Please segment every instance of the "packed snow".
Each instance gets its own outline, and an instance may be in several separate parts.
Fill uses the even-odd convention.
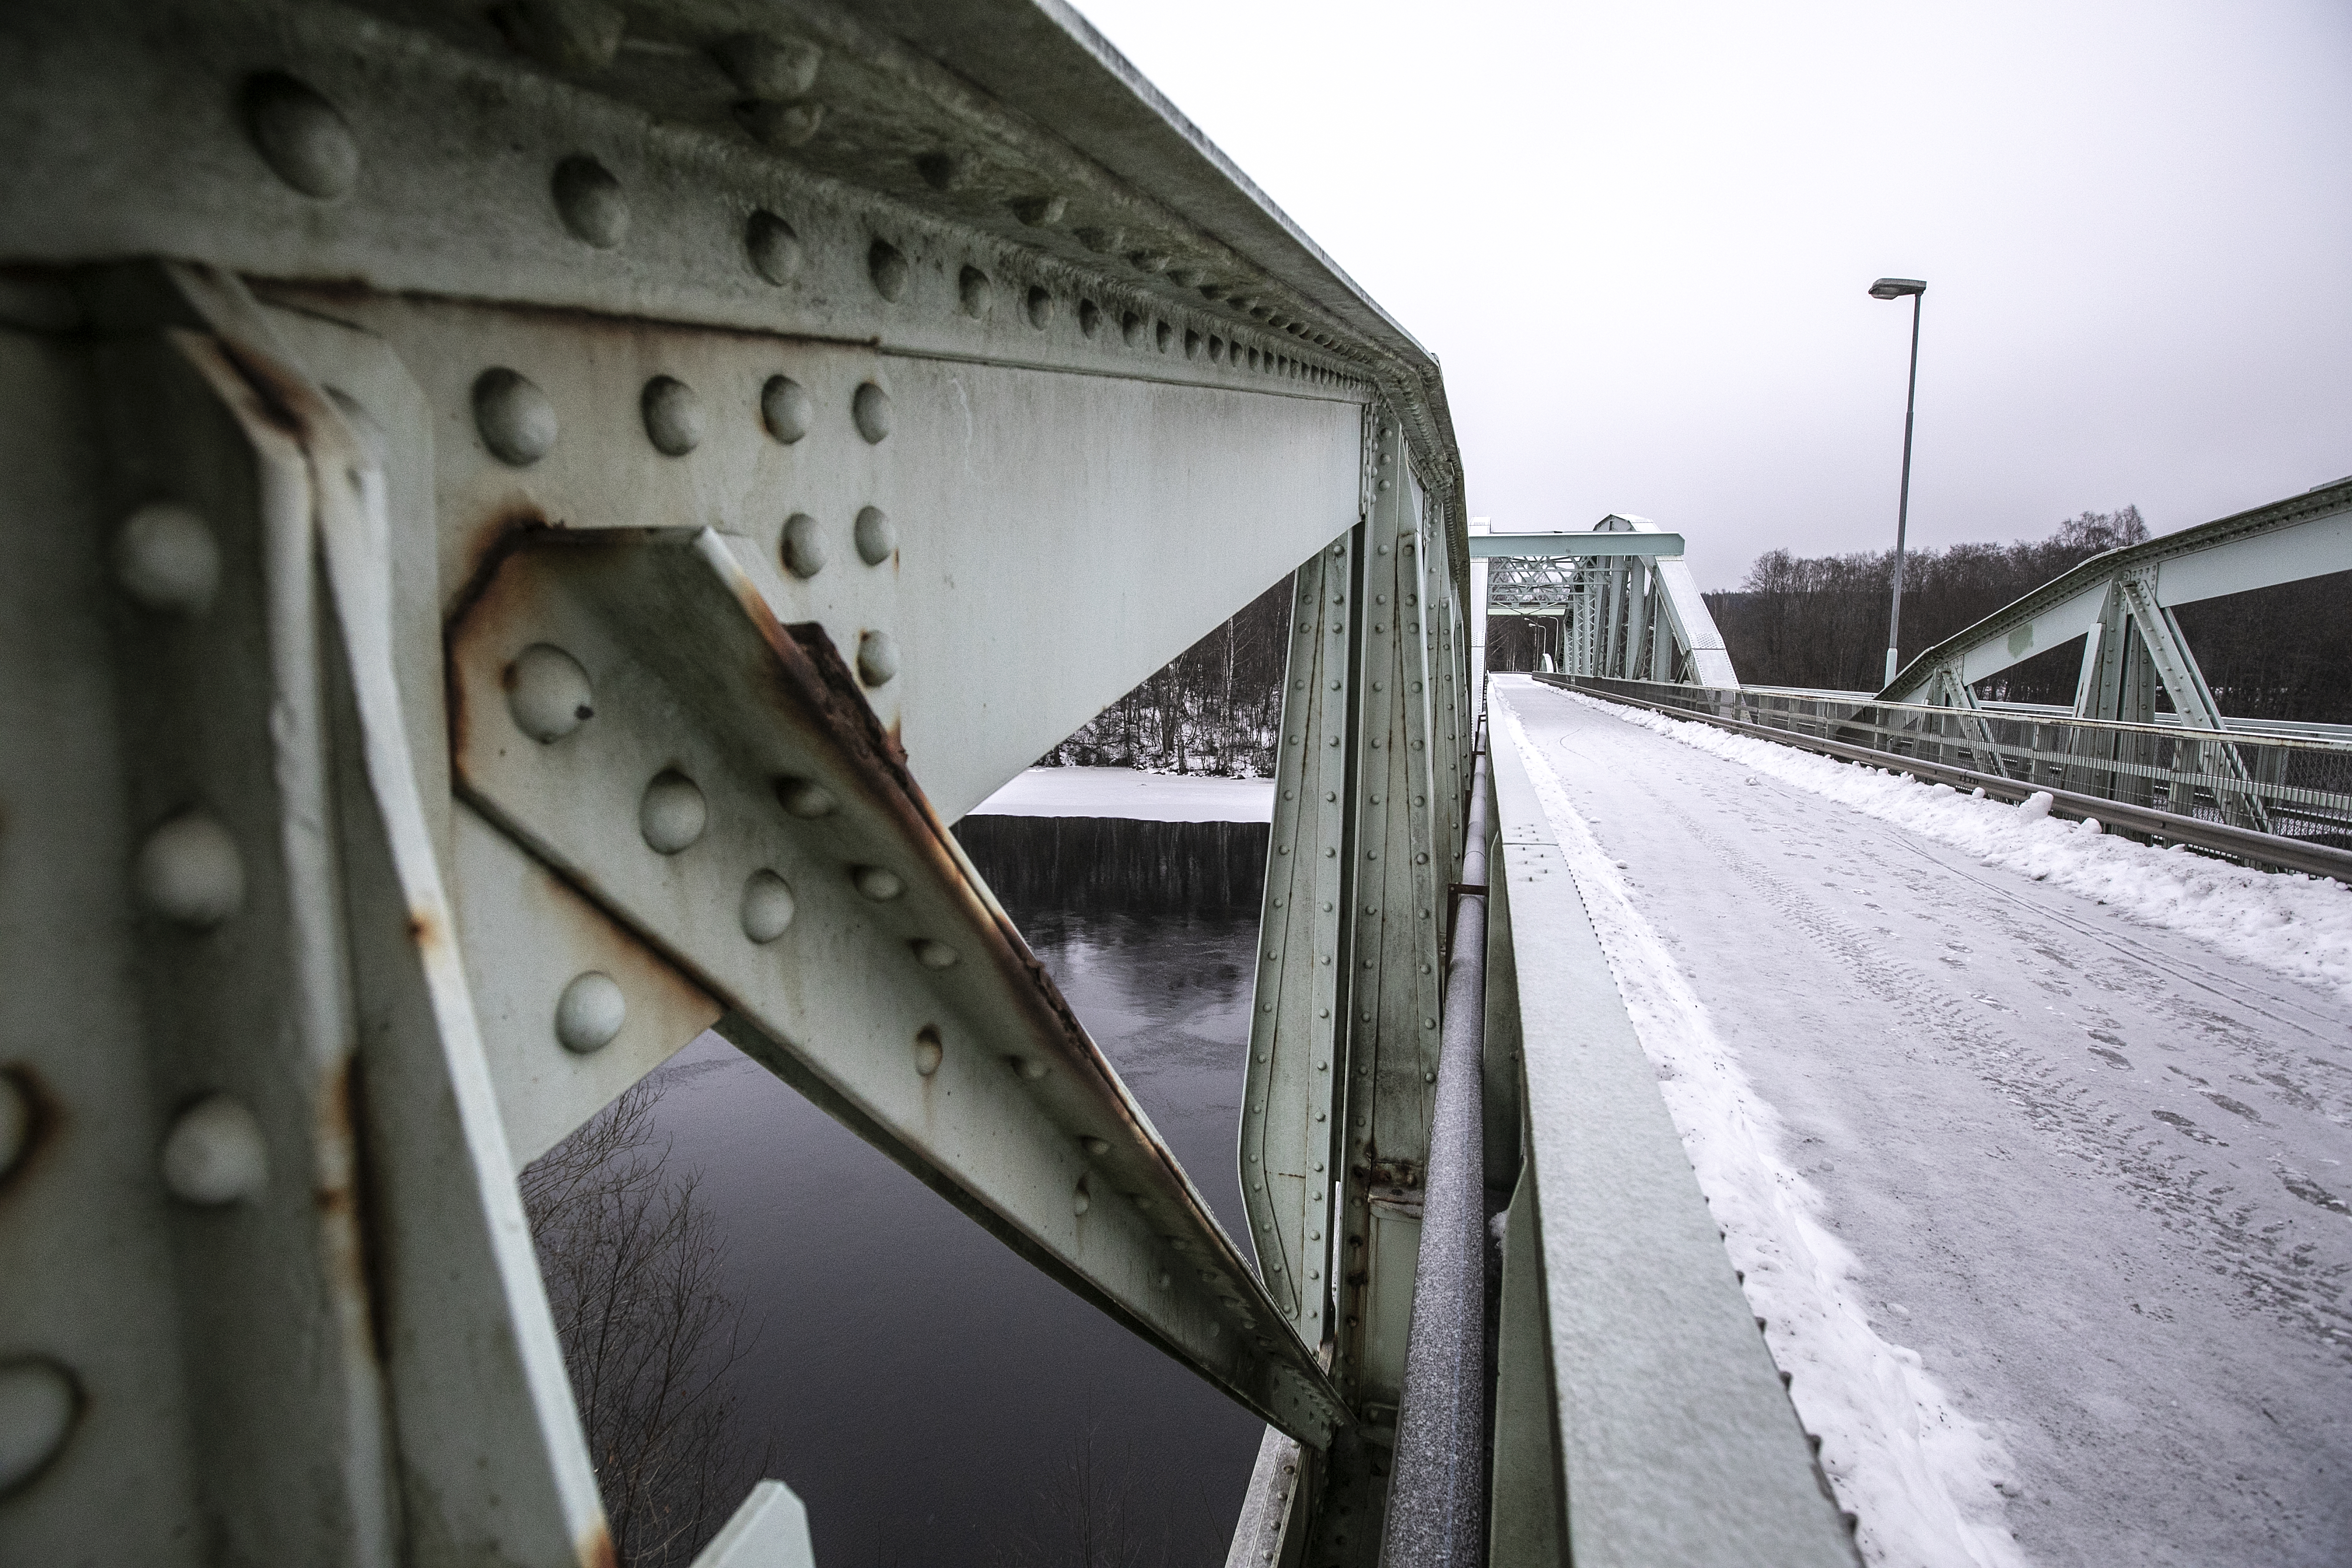
[[[2352,1216],[2346,1162],[2352,1161],[2352,897],[2331,884],[2262,875],[1723,732],[1497,677],[1493,689],[1497,742],[1519,744],[1750,1300],[1873,1568],[2003,1568],[2021,1563],[2332,1563],[2352,1539]]]
[[[2095,819],[2074,824],[2050,816],[2053,796],[2038,791],[2020,806],[1918,781],[1898,771],[1845,763],[1710,726],[1553,689],[1558,696],[1978,855],[1983,866],[2011,868],[2126,910],[2152,924],[2190,933],[2248,963],[2326,986],[2352,1001],[2352,888],[2329,879],[2294,873],[2266,873],[2196,855],[2179,847],[2163,849],[2106,836]]]
[[[1111,817],[1169,822],[1272,822],[1274,780],[1154,773],[1128,768],[1072,766],[1029,768],[972,810],[972,815],[1064,817]]]

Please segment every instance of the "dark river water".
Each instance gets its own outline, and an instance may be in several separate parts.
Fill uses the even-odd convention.
[[[664,1069],[657,1115],[678,1160],[695,1167],[728,1244],[727,1287],[760,1335],[732,1375],[751,1445],[808,1506],[819,1568],[989,1568],[997,1563],[1172,1568],[1221,1564],[1263,1427],[1204,1383],[1038,1274],[901,1170],[714,1036],[704,1035]],[[1264,826],[971,819],[960,832],[1012,915],[1234,1237],[1246,1237],[1234,1168]]]

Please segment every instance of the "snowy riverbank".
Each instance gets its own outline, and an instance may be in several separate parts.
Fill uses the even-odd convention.
[[[972,810],[971,816],[1120,818],[1164,822],[1271,822],[1275,786],[1273,780],[1152,773],[1127,768],[1068,766],[1028,769]]]

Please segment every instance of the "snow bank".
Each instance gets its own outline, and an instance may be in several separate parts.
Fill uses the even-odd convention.
[[[2263,872],[2175,849],[2161,849],[2049,816],[2051,798],[2041,792],[2018,807],[1939,784],[1925,785],[1906,775],[1801,752],[1789,746],[1551,688],[1558,696],[1972,853],[1986,866],[2011,869],[2104,902],[2142,921],[2202,939],[2230,956],[2352,1000],[2352,887],[2302,874]]]
[[[1064,817],[1107,817],[1172,822],[1272,822],[1275,784],[1272,779],[1243,779],[1152,773],[1114,767],[1029,768],[972,810],[972,815]]]
[[[1499,730],[1518,746],[1582,898],[1697,1176],[1780,1368],[1791,1374],[1790,1395],[1807,1429],[1821,1439],[1820,1460],[1843,1507],[1858,1516],[1857,1541],[1873,1568],[2021,1568],[2028,1562],[2010,1534],[2001,1491],[2012,1469],[1997,1438],[1954,1406],[1913,1351],[1885,1342],[1868,1323],[1853,1256],[1820,1221],[1820,1194],[1782,1158],[1780,1121],[1717,1035],[1707,1011],[1568,795],[1541,750],[1528,742],[1499,681]]]

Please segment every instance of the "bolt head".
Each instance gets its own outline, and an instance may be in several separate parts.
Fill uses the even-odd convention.
[[[698,841],[708,825],[708,805],[702,792],[691,779],[673,769],[665,771],[651,780],[640,799],[640,831],[647,846],[662,855],[675,855]]]
[[[134,510],[118,531],[110,554],[117,580],[132,599],[148,609],[199,616],[209,608],[217,590],[220,573],[219,548],[208,525],[193,510],[169,503],[152,502]]]
[[[867,866],[856,868],[852,874],[853,885],[861,895],[872,901],[884,902],[894,900],[904,894],[906,885],[898,875],[884,868]]]
[[[192,812],[155,829],[142,847],[133,871],[140,900],[151,911],[181,925],[201,931],[215,929],[240,910],[245,886],[240,851],[228,831],[213,817]]]
[[[869,445],[881,443],[890,433],[892,426],[892,402],[887,393],[876,383],[866,382],[859,385],[853,396],[853,420],[860,435]]]
[[[903,296],[910,277],[910,268],[903,253],[885,240],[877,239],[870,246],[867,259],[869,278],[876,290],[885,300],[895,301]]]
[[[705,433],[705,421],[699,402],[691,387],[680,381],[666,375],[649,379],[641,395],[641,415],[649,440],[663,454],[674,457],[686,455],[699,445]]]
[[[806,513],[794,513],[786,521],[780,538],[780,556],[784,566],[793,576],[804,580],[814,576],[824,568],[829,558],[829,550],[821,523]]]
[[[551,195],[565,227],[579,240],[598,249],[611,249],[622,244],[630,227],[630,212],[625,194],[618,179],[594,157],[577,153],[559,163],[551,181]]]
[[[756,871],[746,880],[740,912],[740,926],[748,940],[763,945],[780,938],[791,924],[795,911],[795,900],[789,884],[779,875],[765,868]]]
[[[528,467],[543,458],[556,441],[559,425],[551,402],[537,385],[515,371],[501,367],[485,371],[474,384],[473,399],[478,431],[491,454],[510,466]]]
[[[778,780],[775,786],[779,801],[788,814],[802,819],[816,819],[831,815],[838,807],[835,796],[821,785],[810,780],[785,777]]]
[[[267,1184],[267,1148],[257,1120],[243,1103],[227,1094],[212,1094],[191,1107],[175,1121],[163,1146],[161,1166],[165,1187],[175,1197],[193,1205],[219,1206],[257,1195]]]
[[[763,385],[761,395],[761,413],[764,425],[774,438],[789,446],[805,437],[813,422],[813,402],[803,386],[790,378],[781,374],[770,377]]]
[[[37,1478],[61,1450],[79,1413],[82,1399],[75,1380],[60,1366],[45,1357],[28,1356],[0,1363],[0,1497],[6,1497]]]
[[[891,558],[898,549],[898,541],[895,524],[879,507],[868,506],[860,510],[856,518],[853,530],[854,543],[861,559],[868,565],[878,565]]]
[[[784,218],[763,209],[754,211],[747,221],[745,232],[746,253],[755,271],[768,283],[781,287],[797,275],[804,260],[804,249],[795,231]]]
[[[290,188],[315,199],[331,200],[345,195],[358,180],[360,153],[348,123],[332,102],[302,81],[280,72],[264,72],[247,80],[244,104],[248,131],[264,161]]]
[[[887,632],[866,631],[861,635],[856,658],[857,674],[862,683],[868,688],[879,688],[894,679],[899,668],[899,658],[894,641]]]
[[[572,978],[559,996],[553,1023],[558,1042],[566,1049],[582,1056],[599,1050],[616,1037],[626,1019],[625,997],[617,983],[602,971],[587,971]]]
[[[509,713],[519,729],[541,743],[549,743],[571,734],[593,715],[593,689],[584,668],[566,650],[541,642],[526,648],[505,668],[503,680]]]

